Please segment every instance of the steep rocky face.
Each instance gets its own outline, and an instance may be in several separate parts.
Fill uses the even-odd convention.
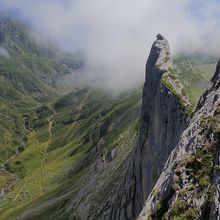
[[[153,190],[147,200],[139,219],[149,219],[147,218],[160,219],[219,219],[220,215],[219,202],[219,192],[220,187],[219,182],[220,178],[219,173],[219,167],[220,125],[220,62],[219,62],[215,73],[211,81],[211,84],[201,98],[188,127],[183,133],[178,144],[169,157],[167,161],[164,169]]]
[[[146,78],[143,93],[143,100],[141,121],[140,134],[140,142],[138,148],[138,161],[140,168],[139,181],[137,181],[137,200],[141,205],[143,201],[149,194],[163,167],[165,162],[173,148],[175,147],[179,139],[179,137],[186,125],[186,116],[183,112],[180,102],[177,96],[170,91],[166,84],[161,83],[161,77],[174,67],[173,66],[170,56],[169,46],[167,40],[160,36],[154,44],[147,62],[146,71]]]
[[[161,189],[154,189],[150,195],[152,189],[159,177],[173,149],[177,146],[184,131],[188,126],[191,119],[192,107],[185,94],[185,90],[180,82],[178,74],[173,67],[168,41],[159,34],[153,45],[146,66],[146,78],[143,91],[143,98],[141,120],[139,135],[139,141],[131,154],[127,159],[125,167],[123,170],[119,188],[115,191],[115,195],[107,201],[111,206],[99,212],[102,214],[100,219],[135,219],[143,209],[144,203],[148,196],[157,195]],[[197,178],[201,180],[203,188],[209,179],[207,174],[214,168],[209,166],[210,158],[211,158],[217,142],[213,142],[210,153],[206,155],[202,150],[199,154],[205,155],[199,162],[205,164],[205,168],[198,174]],[[168,206],[164,201],[168,201],[172,196],[169,192],[160,202],[156,202],[153,207],[159,210],[158,213],[152,213],[155,211],[149,209],[141,214],[141,218],[146,219],[150,217],[157,219],[161,219],[161,215]],[[208,191],[208,201],[214,188],[211,185]],[[204,95],[199,105],[203,105],[206,99],[206,95]],[[216,204],[211,206],[214,210],[219,206],[216,198]],[[172,192],[176,184],[167,187]],[[215,74],[212,81],[214,83],[219,74]],[[187,213],[187,215],[195,215],[194,209],[191,213]],[[211,203],[209,203],[206,209],[210,209]],[[189,139],[190,144],[195,140]],[[197,156],[193,160],[199,160]],[[218,181],[217,176],[214,181]],[[203,129],[208,132],[207,128]],[[208,136],[208,133],[203,134]],[[217,111],[215,114],[218,115]]]
[[[146,66],[146,78],[143,91],[143,98],[141,120],[139,142],[134,152],[132,162],[130,162],[126,176],[123,183],[117,200],[113,206],[111,219],[134,219],[142,210],[144,202],[151,191],[159,176],[170,153],[174,148],[178,142],[180,135],[186,127],[188,117],[184,108],[189,103],[186,97],[182,95],[183,88],[176,77],[173,71],[173,65],[170,53],[169,45],[166,39],[159,34],[152,47]]]

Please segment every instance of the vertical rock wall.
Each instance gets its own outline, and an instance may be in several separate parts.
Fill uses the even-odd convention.
[[[173,67],[168,41],[159,34],[158,33],[157,38],[152,47],[146,66],[146,77],[143,91],[143,95],[139,142],[129,163],[127,172],[116,202],[113,206],[112,211],[111,219],[135,219],[142,210],[144,203],[157,180],[164,166],[167,159],[171,152],[177,144],[180,136],[185,128],[186,128],[188,116],[184,113],[179,98],[164,84],[160,81],[164,74],[168,74]]]

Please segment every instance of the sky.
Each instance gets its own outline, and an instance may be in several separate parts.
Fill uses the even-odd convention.
[[[29,23],[44,36],[52,40],[54,44],[66,51],[73,52],[80,50],[84,51],[86,55],[88,63],[88,71],[96,77],[100,76],[105,78],[104,86],[117,90],[126,88],[130,88],[138,83],[143,82],[145,65],[149,52],[151,46],[157,34],[160,33],[168,39],[173,54],[182,53],[204,52],[217,55],[220,54],[220,0],[122,0],[16,0],[0,0],[0,10],[7,11],[22,20]]]

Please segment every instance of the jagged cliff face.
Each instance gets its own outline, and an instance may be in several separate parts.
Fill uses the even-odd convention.
[[[129,161],[123,182],[114,203],[110,214],[104,219],[135,219],[141,211],[139,219],[192,219],[205,218],[217,219],[219,208],[219,188],[218,184],[219,178],[219,153],[218,148],[219,144],[220,110],[219,103],[220,67],[219,63],[215,74],[211,81],[212,85],[206,91],[200,100],[194,112],[192,106],[189,101],[184,88],[181,83],[175,68],[173,68],[168,42],[159,34],[153,45],[146,66],[146,78],[143,91],[143,98],[140,128],[139,141]],[[147,201],[144,206],[145,199]]]
[[[216,174],[211,181],[211,171],[215,165],[211,162],[217,158],[216,146],[217,142],[216,135],[210,131],[210,122],[216,130],[216,122],[219,111],[217,103],[218,97],[215,92],[211,92],[217,89],[217,82],[219,79],[219,64],[212,81],[212,85],[203,95],[193,115],[192,108],[185,91],[178,77],[179,74],[173,66],[168,41],[159,34],[153,45],[146,66],[146,78],[143,91],[143,98],[140,128],[139,141],[135,149],[121,188],[118,198],[113,206],[110,219],[135,219],[141,211],[140,219],[146,219],[149,217],[157,219],[161,219],[164,215],[166,219],[172,219],[174,215],[169,213],[169,209],[180,194],[186,201],[177,201],[177,205],[182,206],[188,203],[180,212],[192,208],[197,204],[200,204],[200,213],[198,208],[189,213],[183,214],[182,218],[188,219],[188,216],[203,216],[209,210],[214,210],[218,207],[217,196],[215,200],[215,205],[210,202],[215,188],[211,182],[217,181]],[[191,150],[192,158],[179,163],[179,156],[187,151],[191,145],[199,143],[200,148],[205,145],[205,149],[200,150],[197,156],[195,152],[195,145]],[[180,152],[170,154],[177,145],[180,146]],[[193,179],[191,178],[192,174],[190,171],[200,173]],[[195,161],[205,165],[200,169],[198,164],[194,164]],[[204,127],[199,127],[201,122],[196,122],[200,117]],[[143,211],[144,202],[148,198],[146,205]],[[213,121],[212,115],[217,115]],[[165,171],[161,173],[166,163]],[[202,184],[202,189],[197,185]],[[189,188],[193,190],[189,194]]]
[[[169,73],[173,68],[169,47],[167,40],[160,36],[159,36],[153,45],[146,67],[146,78],[143,93],[143,100],[140,133],[140,142],[138,148],[138,152],[137,167],[140,167],[140,172],[137,177],[139,181],[137,179],[137,192],[136,199],[140,206],[149,194],[158,177],[160,174],[165,162],[173,148],[176,146],[180,135],[185,127],[187,122],[187,117],[182,108],[178,97],[166,86],[168,85],[162,83],[162,77],[171,73]],[[173,82],[169,82],[175,87],[176,86]]]
[[[220,143],[220,122],[220,116],[220,62],[219,62],[214,76],[211,81],[211,84],[205,92],[199,102],[188,127],[181,136],[178,144],[169,157],[161,175],[146,202],[139,219],[149,219],[147,218],[160,219],[219,219],[220,215],[219,204],[219,182],[220,178],[219,173],[219,159],[220,153],[219,149]]]
[[[184,107],[185,106],[190,105],[186,97],[182,95],[183,88],[173,72],[173,66],[168,41],[159,34],[153,45],[146,65],[146,78],[143,91],[142,112],[141,117],[139,142],[135,149],[121,188],[117,199],[112,209],[112,214],[110,219],[135,219],[143,208],[144,202],[151,191],[159,176],[169,155],[176,145],[182,132],[186,128],[188,116]]]

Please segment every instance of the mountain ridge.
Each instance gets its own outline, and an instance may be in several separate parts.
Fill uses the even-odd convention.
[[[219,161],[215,159],[218,154],[219,137],[218,128],[219,91],[220,62],[218,62],[213,78],[211,80],[211,84],[201,97],[191,120],[185,131],[182,134],[177,145],[170,155],[160,176],[154,188],[146,201],[144,208],[138,219],[194,219],[202,218],[213,219],[218,219],[219,214],[218,205],[216,204],[218,193],[217,180],[219,177],[215,170],[211,171],[213,167],[218,166]],[[214,175],[215,180],[213,183],[212,176]],[[197,161],[202,165],[196,165]]]

